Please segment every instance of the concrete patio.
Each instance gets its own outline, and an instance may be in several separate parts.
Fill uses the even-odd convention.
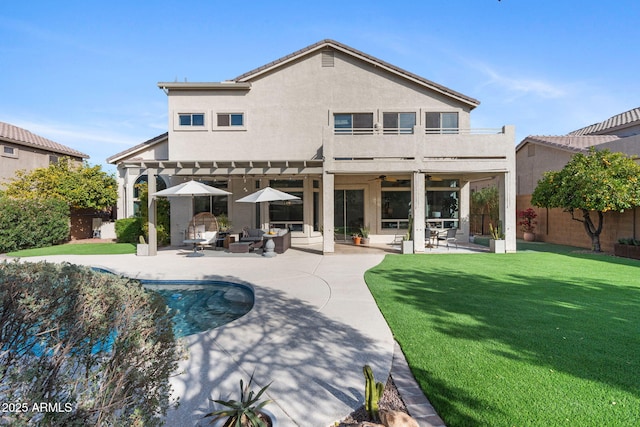
[[[242,318],[216,329],[183,338],[189,358],[180,362],[180,374],[172,379],[175,396],[180,398],[180,406],[168,413],[167,426],[196,426],[209,424],[201,416],[214,409],[210,399],[238,398],[240,378],[247,380],[254,373],[255,389],[271,383],[267,393],[272,402],[267,408],[277,416],[279,426],[327,427],[361,406],[364,400],[363,364],[371,365],[377,380],[385,381],[391,370],[394,357],[394,340],[363,279],[364,271],[380,263],[387,251],[379,248],[351,247],[337,244],[337,254],[322,256],[309,247],[304,250],[292,249],[274,258],[264,258],[256,254],[230,254],[223,251],[206,250],[204,257],[187,257],[188,248],[161,250],[156,257],[139,257],[134,255],[37,257],[25,259],[33,262],[44,259],[54,262],[64,261],[105,268],[128,277],[160,280],[183,279],[222,280],[251,286],[255,293],[255,307]],[[441,420],[436,415],[422,416],[421,426],[442,425]],[[425,409],[435,414],[426,399],[418,399],[420,413]]]

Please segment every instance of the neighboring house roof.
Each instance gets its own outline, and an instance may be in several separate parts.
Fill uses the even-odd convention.
[[[247,82],[259,76],[315,51],[331,48],[338,50],[376,66],[419,84],[430,89],[461,101],[469,105],[472,109],[478,106],[481,102],[476,99],[467,96],[441,85],[386,62],[336,41],[329,39],[325,39],[281,58],[236,77],[233,81],[238,82]]]
[[[128,149],[118,153],[106,159],[108,163],[115,163],[123,158],[131,156],[137,152],[149,149],[150,147],[159,143],[167,140],[168,136],[168,131],[162,134],[148,140],[142,143]]]
[[[88,159],[89,155],[35,134],[27,130],[4,122],[0,122],[0,141],[4,141],[14,143],[20,145],[32,147],[74,157],[78,157]]]
[[[575,152],[586,152],[588,148],[594,146],[620,139],[618,136],[612,135],[595,135],[577,136],[573,135],[561,136],[542,136],[532,135],[526,137],[516,148],[516,152],[518,151],[528,143],[531,142]]]
[[[589,135],[600,134],[611,131],[618,128],[622,128],[640,122],[640,107],[638,107],[611,117],[604,121],[594,124],[585,127],[569,133],[569,135]]]

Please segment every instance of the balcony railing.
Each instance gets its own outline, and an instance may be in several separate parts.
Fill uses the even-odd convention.
[[[337,135],[393,135],[410,135],[414,134],[414,128],[389,128],[373,127],[371,128],[334,128],[334,134]],[[500,134],[504,133],[503,128],[428,128],[424,128],[424,133],[428,135],[458,134],[467,135],[483,135]]]

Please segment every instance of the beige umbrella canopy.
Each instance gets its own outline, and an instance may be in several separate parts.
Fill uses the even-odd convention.
[[[300,198],[296,196],[274,189],[270,187],[266,187],[256,192],[237,200],[237,202],[252,203],[275,201],[300,200]]]
[[[227,195],[231,194],[230,192],[207,185],[193,180],[186,182],[152,194],[155,196],[172,197],[208,196]]]

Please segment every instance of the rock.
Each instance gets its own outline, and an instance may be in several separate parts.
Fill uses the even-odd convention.
[[[380,410],[379,415],[382,422],[385,427],[419,427],[417,421],[407,414],[403,412],[399,411],[387,410]]]
[[[384,425],[370,422],[366,421],[364,421],[357,424],[356,427],[385,427]]]

